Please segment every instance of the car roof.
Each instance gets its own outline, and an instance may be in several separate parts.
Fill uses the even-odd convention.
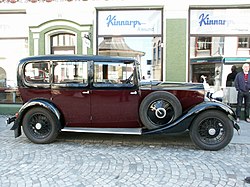
[[[40,56],[32,56],[24,58],[20,60],[20,64],[31,61],[51,61],[49,60],[58,61],[90,61],[113,62],[123,62],[123,63],[127,61],[128,63],[135,62],[136,60],[132,58],[124,57],[107,56],[91,55],[42,55]]]

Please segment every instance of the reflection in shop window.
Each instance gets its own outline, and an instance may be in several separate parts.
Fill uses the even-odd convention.
[[[155,62],[157,58],[156,55],[156,48],[153,48],[153,58]]]
[[[239,37],[238,42],[238,48],[250,48],[250,37]]]
[[[7,86],[6,81],[6,72],[1,66],[0,69],[0,87],[6,87]]]
[[[214,85],[215,77],[215,64],[195,64],[193,65],[192,66],[192,70],[193,74],[192,78],[192,82],[197,82],[202,83],[203,81],[202,76],[205,76],[206,78],[207,83],[211,86]]]
[[[158,52],[157,50],[158,54],[158,60],[162,59],[161,58],[161,41],[159,41],[158,44]]]
[[[135,59],[139,62],[140,62],[141,66],[142,75],[148,78],[156,80],[161,80],[162,72],[162,57],[161,59],[162,53],[162,46],[161,37],[117,37],[113,36],[115,37],[98,37],[98,55],[112,56],[131,57]],[[147,77],[147,70],[152,68],[151,77]]]

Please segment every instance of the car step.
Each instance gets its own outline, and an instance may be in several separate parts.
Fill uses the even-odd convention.
[[[120,134],[137,135],[141,135],[142,133],[142,129],[140,128],[87,128],[71,127],[64,127],[64,128],[60,130],[63,132],[77,132],[92,133],[96,133],[113,134]]]

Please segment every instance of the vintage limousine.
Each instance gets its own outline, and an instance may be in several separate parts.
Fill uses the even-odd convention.
[[[16,115],[8,119],[7,123],[15,122],[11,129],[15,131],[15,137],[21,136],[22,129],[28,139],[35,143],[49,143],[53,142],[61,131],[100,133],[131,134],[136,135],[158,133],[176,133],[189,131],[191,138],[195,145],[204,150],[218,150],[223,148],[232,140],[234,128],[238,130],[235,113],[230,107],[214,99],[207,97],[204,90],[203,84],[181,83],[173,83],[161,82],[152,84],[141,82],[139,63],[134,59],[130,58],[103,56],[56,55],[46,55],[44,56],[35,56],[22,59],[18,66],[18,73],[17,78],[19,91],[24,104]]]

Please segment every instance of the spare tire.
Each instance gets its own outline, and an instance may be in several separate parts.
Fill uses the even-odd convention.
[[[157,91],[151,93],[145,97],[141,103],[139,110],[139,114],[141,121],[146,128],[150,129],[154,129],[169,124],[179,117],[182,113],[182,107],[180,102],[176,96],[168,92],[162,91]]]

